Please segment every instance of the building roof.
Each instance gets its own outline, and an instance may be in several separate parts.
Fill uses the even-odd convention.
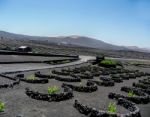
[[[19,48],[26,49],[24,48],[28,48],[28,46],[20,46]]]

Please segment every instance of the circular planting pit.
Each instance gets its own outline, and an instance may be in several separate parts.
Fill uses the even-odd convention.
[[[139,88],[146,89],[150,89],[150,85],[148,85],[141,83],[133,83],[133,86]]]
[[[110,74],[109,71],[102,71],[101,75],[109,75]]]
[[[94,80],[90,80],[90,81],[95,83],[99,86],[111,87],[115,85],[114,81],[102,81]]]
[[[124,98],[133,102],[137,104],[146,104],[150,102],[150,99],[148,95],[140,90],[139,90],[135,88],[126,87],[122,87],[121,90],[122,91],[127,92],[128,94],[127,96],[115,93],[109,93],[108,97],[111,99],[115,99]],[[132,90],[133,95],[132,93],[131,97],[129,94]]]
[[[133,86],[139,88],[147,90],[150,90],[150,79],[148,77],[147,79],[139,80],[139,83],[133,83]]]
[[[140,96],[131,97],[122,95],[120,94],[115,93],[111,93],[107,96],[111,99],[115,99],[118,100],[119,98],[123,98],[127,100],[131,101],[137,104],[148,104],[149,102],[149,98],[148,97]]]
[[[120,77],[124,80],[129,80],[129,75],[125,74],[120,74]]]
[[[86,79],[93,79],[93,76],[89,74],[83,73],[85,74],[72,74],[71,76],[75,78]]]
[[[88,81],[86,85],[87,86],[78,86],[70,84],[63,83],[62,86],[66,86],[69,87],[75,91],[81,92],[85,92],[89,93],[94,92],[97,90],[98,90],[98,88],[96,84],[92,82]]]
[[[53,77],[49,75],[41,74],[41,72],[35,72],[35,77],[44,78],[49,79],[53,79]]]
[[[116,113],[112,113],[102,110],[97,110],[96,108],[90,107],[86,105],[81,104],[78,100],[75,100],[74,106],[80,113],[85,115],[89,117],[141,117],[140,111],[138,107],[133,103],[125,99],[121,98],[120,98],[116,101],[118,101],[117,104],[122,106],[128,110],[130,111],[130,113],[122,114]]]
[[[144,83],[142,84],[150,85],[150,81],[144,80],[139,80],[139,83]]]
[[[40,79],[32,80],[22,79],[20,80],[28,83],[39,84],[45,84],[49,82],[48,79]]]
[[[48,94],[40,93],[37,91],[33,91],[27,88],[25,90],[26,95],[33,99],[47,101],[51,102],[52,101],[56,101],[56,102],[70,99],[73,97],[73,92],[71,88],[67,87],[63,87],[64,89],[64,91],[60,93],[56,94]]]
[[[101,71],[95,72],[96,71],[91,71],[92,76],[98,77],[103,73]]]
[[[130,73],[128,74],[130,79],[136,79],[136,74],[134,73]]]
[[[22,81],[26,82],[27,83],[40,84],[45,84],[49,82],[49,80],[47,79],[41,79],[36,77],[36,75],[33,75],[35,74],[25,77],[24,74],[18,74],[14,77],[17,78],[18,78]]]
[[[107,77],[100,77],[100,80],[105,81],[112,81],[112,79]]]
[[[16,85],[19,85],[20,83],[20,79],[17,80],[9,84],[8,83],[6,84],[0,84],[0,89],[5,88],[12,88]]]
[[[119,83],[123,82],[123,79],[118,76],[120,75],[111,75],[111,78],[114,82]]]
[[[79,78],[68,77],[68,78],[61,76],[55,76],[57,75],[53,76],[55,75],[51,76],[55,78],[55,80],[67,82],[81,82],[81,79]]]
[[[70,72],[62,71],[52,70],[51,72],[54,74],[58,75],[62,75],[66,76],[70,75]]]

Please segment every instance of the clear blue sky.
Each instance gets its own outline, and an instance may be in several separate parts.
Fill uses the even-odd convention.
[[[16,33],[31,35],[50,36],[56,36],[77,35],[88,36],[96,38],[113,44],[122,45],[133,45],[143,47],[150,47],[150,0],[0,0],[0,30]]]

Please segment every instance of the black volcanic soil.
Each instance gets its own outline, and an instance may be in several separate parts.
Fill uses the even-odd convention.
[[[81,114],[73,107],[74,101],[76,99],[78,99],[81,103],[103,110],[107,110],[107,109],[109,102],[115,102],[114,100],[110,100],[108,97],[109,92],[114,92],[127,95],[127,94],[121,91],[120,90],[122,86],[132,86],[133,81],[134,82],[138,82],[139,79],[142,79],[146,77],[142,77],[136,79],[124,80],[123,83],[115,83],[115,86],[111,87],[107,87],[99,86],[97,91],[92,93],[86,93],[78,92],[74,91],[74,97],[71,99],[65,101],[57,102],[50,102],[37,100],[29,98],[25,93],[25,88],[28,87],[33,90],[46,93],[49,86],[56,86],[61,87],[61,86],[63,82],[52,79],[49,79],[49,83],[47,84],[33,84],[22,82],[19,86],[15,86],[13,89],[7,88],[9,89],[0,89],[0,100],[4,101],[6,105],[6,109],[4,113],[0,113],[0,117],[17,117],[15,116],[19,115],[22,117],[85,117],[85,116]],[[150,115],[149,108],[150,110],[150,104],[146,104],[148,105],[137,105],[141,108],[142,117],[149,117]],[[129,111],[120,106],[117,106],[117,112],[122,113],[126,113]],[[11,81],[10,80],[0,77],[0,84],[7,82]],[[50,73],[50,69],[45,69],[47,70],[41,70],[40,69],[41,73],[48,74]],[[130,66],[125,67],[128,69],[137,69],[142,70],[138,67]],[[22,72],[26,76],[30,74],[32,74],[36,71],[32,71],[28,72]],[[143,68],[142,71],[150,72],[150,68]],[[85,84],[86,80],[82,80],[82,84]],[[16,74],[9,74],[9,76],[13,76]],[[80,84],[78,83],[70,83],[73,84]],[[61,68],[57,68],[58,71]],[[96,77],[93,79],[97,79]],[[73,68],[73,65],[72,67],[69,68]],[[80,66],[79,64],[78,67]]]

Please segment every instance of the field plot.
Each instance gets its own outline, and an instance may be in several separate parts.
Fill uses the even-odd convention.
[[[145,68],[141,69],[138,67],[127,65],[129,66],[124,65],[119,67],[103,67],[98,64],[93,64],[93,62],[88,62],[77,65],[66,66],[59,68],[55,68],[40,70],[29,71],[16,73],[3,74],[3,77],[0,77],[0,85],[2,84],[15,82],[16,86],[5,88],[0,88],[0,100],[5,103],[5,108],[4,112],[0,112],[0,117],[63,117],[111,117],[109,116],[118,117],[124,116],[133,117],[149,117],[150,114],[148,110],[150,107],[150,97],[149,99],[150,91],[150,68]]]
[[[6,64],[0,64],[0,73],[7,72],[23,71],[32,70],[42,69],[51,68],[61,67],[65,66],[69,66],[73,65],[80,64],[89,60],[94,59],[94,57],[88,56],[80,56],[79,60],[75,61],[72,62],[72,61],[68,63],[64,63],[60,64],[60,62],[57,66],[57,64],[52,65],[54,64],[40,63],[23,63],[19,64],[21,63]],[[51,59],[54,57],[50,58],[52,57],[49,58]],[[63,58],[61,57],[60,57],[61,59]],[[6,60],[6,57],[5,58]]]
[[[3,62],[7,63],[8,61],[8,63],[11,62],[9,63],[13,62],[11,63],[15,62],[13,63],[18,62],[18,63],[21,62],[42,62],[46,61],[59,60],[67,59],[71,59],[71,57],[48,57],[44,56],[46,57],[42,56],[32,56],[18,55],[0,55],[0,63],[4,63]]]

